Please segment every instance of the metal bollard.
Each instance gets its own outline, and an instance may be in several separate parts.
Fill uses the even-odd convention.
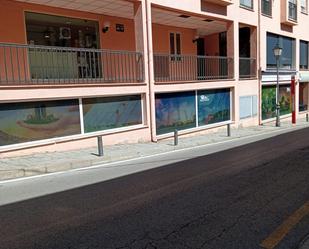
[[[102,136],[98,136],[97,138],[98,146],[98,156],[102,157],[104,155],[103,148],[103,141]]]
[[[309,114],[307,112],[306,117],[306,122],[309,122]]]
[[[230,137],[231,135],[231,124],[227,124],[227,136]]]
[[[174,146],[177,146],[178,144],[178,131],[176,128],[174,131]]]

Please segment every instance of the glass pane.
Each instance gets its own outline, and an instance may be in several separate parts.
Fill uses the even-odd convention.
[[[252,115],[252,96],[241,96],[240,99],[240,104],[239,102],[240,108],[240,117],[241,119],[251,117]]]
[[[27,37],[28,44],[36,45],[53,46],[68,47],[91,48],[99,48],[99,43],[98,22],[94,21],[68,17],[44,14],[27,12],[25,14],[26,29]]]
[[[279,41],[278,36],[270,33],[267,33],[267,67],[270,68],[275,68],[276,66],[276,60],[273,52],[273,48],[277,45]]]
[[[262,13],[266,15],[270,16],[272,15],[271,10],[271,0],[262,0]]]
[[[300,69],[308,69],[308,42],[302,41],[300,41]]]
[[[263,120],[275,117],[276,115],[276,86],[264,86],[262,89],[262,118]],[[284,85],[279,87],[279,93],[280,111],[280,115],[285,115],[291,113],[291,92],[290,85]]]
[[[276,116],[276,87],[274,86],[269,86],[265,87],[262,87],[262,120],[264,120],[272,118]]]
[[[219,90],[206,90],[198,91],[198,122],[199,126],[221,122],[230,120],[230,114],[231,110],[230,103],[230,89],[221,89]]]
[[[284,115],[288,114],[292,112],[292,107],[291,94],[291,90],[290,85],[285,85],[287,86],[280,86],[279,89],[279,93],[280,111],[280,115]]]
[[[252,96],[252,114],[253,116],[257,115],[258,109],[258,103],[257,99],[258,99],[257,95],[253,95],[255,96]]]
[[[168,93],[156,94],[155,100],[156,112],[156,122],[157,134],[163,134],[172,132],[176,129],[181,130],[196,127],[196,119],[195,96],[195,92],[181,92],[179,93]]]
[[[174,33],[170,33],[170,54],[173,55],[175,54],[175,37]]]
[[[60,101],[47,101],[33,102],[11,103],[0,104],[0,146],[26,142],[51,138],[73,135],[81,133],[80,122],[80,117],[78,100],[62,100]]]
[[[276,59],[274,55],[273,50],[276,45],[279,45],[282,49],[282,54],[280,58],[280,68],[291,69],[295,68],[294,67],[295,55],[294,53],[295,49],[295,40],[291,38],[275,35],[276,34],[267,33],[267,67],[270,68],[276,68]]]
[[[251,0],[240,0],[240,5],[250,8],[253,8],[253,1]]]
[[[296,22],[297,18],[297,1],[295,0],[289,0],[288,7],[289,19],[295,20]]]
[[[308,88],[308,83],[300,83],[299,86],[299,112],[308,110],[308,92],[309,86]]]
[[[176,41],[177,55],[180,55],[181,53],[181,41],[180,34],[176,34]]]
[[[293,41],[294,43],[293,39],[286,37],[280,37],[280,44],[282,47],[282,54],[280,58],[280,63],[282,68],[291,69],[293,68]]]
[[[303,13],[307,13],[307,0],[301,0],[301,10]]]
[[[132,96],[126,96],[97,98],[83,99],[83,103],[84,125],[85,132],[91,132],[123,127],[140,124],[142,124],[142,116],[141,95],[134,95]]]

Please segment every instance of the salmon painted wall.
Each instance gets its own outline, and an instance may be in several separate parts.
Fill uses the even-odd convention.
[[[219,33],[215,33],[217,34],[212,34],[204,37],[205,47],[205,54],[208,56],[218,56],[219,54]]]
[[[136,44],[135,41],[134,20],[103,15],[95,14],[91,13],[60,8],[51,7],[42,5],[17,2],[10,0],[0,0],[0,42],[9,43],[17,43],[26,44],[26,37],[24,17],[24,12],[26,11],[56,15],[93,20],[99,21],[99,31],[101,48],[107,49],[135,51]],[[116,32],[115,27],[116,23],[124,24],[125,28],[125,32]],[[109,21],[111,24],[110,30],[104,34],[102,30],[105,21]]]
[[[192,42],[196,34],[196,30],[192,29],[182,28],[170,26],[155,24],[154,23],[152,27],[153,35],[153,49],[154,53],[165,53],[169,54],[170,52],[170,46],[169,33],[173,32],[180,33],[181,35],[181,53],[185,55],[196,55],[196,44]]]

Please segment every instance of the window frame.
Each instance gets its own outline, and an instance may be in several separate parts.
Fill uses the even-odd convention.
[[[263,2],[268,1],[266,0],[261,0],[261,13],[266,16],[268,17],[272,17],[272,10],[273,10],[272,6],[273,8],[272,4],[272,0],[267,0],[269,1],[269,5],[270,9],[269,8],[269,13],[267,13],[263,12]]]
[[[309,70],[309,42],[304,40],[300,40],[299,43],[299,70],[301,71],[305,70],[305,71]],[[306,67],[300,67],[302,66],[301,61],[301,43],[303,43],[307,45],[307,58],[306,56],[307,63]]]
[[[288,16],[288,20],[292,21],[293,22],[297,22],[298,20],[298,5],[297,0],[287,0],[287,4],[288,4],[287,8],[288,14],[287,12]],[[291,13],[290,10],[290,4],[294,5],[295,12],[294,15],[295,13],[295,18],[289,13]]]
[[[169,36],[170,50],[169,52],[170,56],[170,60],[173,61],[181,61],[182,49],[182,37],[180,32],[169,32]]]
[[[266,64],[267,70],[271,70],[276,69],[276,65],[274,64],[269,63],[268,57],[269,57],[268,51],[271,51],[271,56],[273,56],[274,58],[273,52],[273,48],[269,49],[268,46],[268,37],[275,37],[277,41],[276,44],[278,44],[283,48],[282,52],[282,56],[280,57],[279,64],[279,69],[281,70],[285,70],[292,71],[296,70],[296,39],[292,37],[287,36],[279,35],[275,33],[267,32],[266,35]],[[284,57],[285,52],[284,47],[284,43],[289,40],[291,41],[291,56],[290,58]],[[283,59],[287,59],[291,60],[291,64],[283,64],[282,58]]]
[[[249,0],[251,1],[251,6],[245,5],[246,4],[242,3],[242,0],[240,0],[239,3],[240,7],[250,10],[254,10],[254,1],[253,0]]]
[[[305,2],[305,6],[302,5],[302,1],[300,1],[300,5],[301,13],[309,15],[308,14],[308,0],[304,0]],[[306,8],[303,8],[304,7]],[[303,10],[304,9],[306,10]]]

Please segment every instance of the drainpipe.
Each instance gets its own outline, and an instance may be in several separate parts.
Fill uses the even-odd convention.
[[[152,47],[153,49],[152,40],[152,32],[149,32],[152,30],[151,11],[151,4],[149,0],[145,0],[146,16],[146,35],[148,58],[148,63],[147,61],[148,69],[148,75],[149,97],[149,104],[150,108],[149,109],[150,113],[149,118],[150,116],[150,123],[151,141],[153,142],[157,142],[156,132],[155,127],[155,106],[154,85],[154,81],[153,60],[153,56]]]
[[[258,87],[259,85],[258,92],[258,105],[259,103],[258,113],[259,125],[262,125],[262,103],[261,95],[262,83],[261,84],[262,79],[261,62],[261,22],[261,1],[258,1],[258,20],[257,35],[258,47],[257,45],[258,52],[257,50],[258,62]],[[272,2],[271,3],[272,5]]]

